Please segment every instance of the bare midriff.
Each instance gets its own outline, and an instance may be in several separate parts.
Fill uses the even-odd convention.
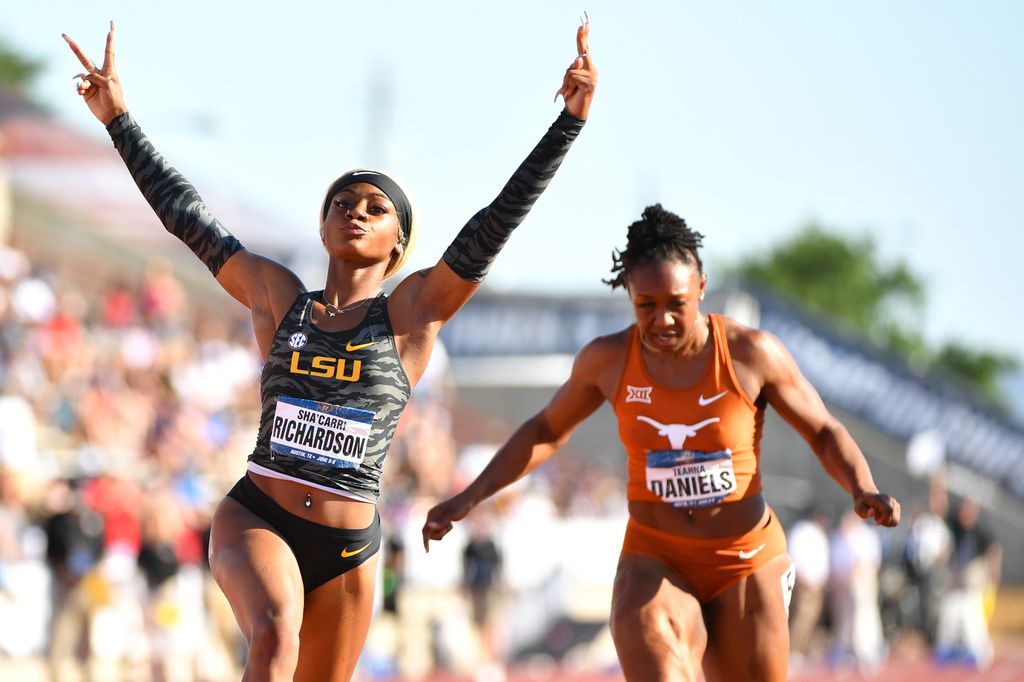
[[[769,514],[768,507],[762,492],[745,499],[712,507],[692,509],[674,507],[661,502],[630,501],[628,505],[630,516],[641,524],[667,533],[694,538],[708,538],[731,537],[744,534],[766,522]]]
[[[307,486],[294,481],[268,477],[249,471],[248,475],[259,488],[290,514],[326,526],[348,529],[360,529],[368,527],[373,522],[375,515],[375,505]],[[307,507],[307,495],[309,502]]]

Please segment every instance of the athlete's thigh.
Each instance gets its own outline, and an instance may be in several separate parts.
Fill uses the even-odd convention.
[[[621,553],[613,589],[611,623],[613,639],[626,680],[678,680],[696,679],[707,640],[700,604],[675,573],[655,558],[629,553]]]
[[[378,553],[355,568],[325,583],[306,595],[305,608],[300,636],[299,662],[294,678],[295,682],[327,682],[346,681],[350,679],[365,641],[372,615]]]
[[[230,604],[240,629],[247,640],[251,640],[256,626],[262,624],[269,618],[289,629],[297,629],[302,617],[303,601],[303,587],[298,565],[290,548],[269,524],[232,498],[226,496],[217,508],[212,522],[210,545],[211,572]]]
[[[708,646],[704,661],[704,671],[708,682],[730,682],[743,680],[786,681],[788,671],[789,635],[786,602],[792,584],[790,570],[792,563],[788,555],[781,554],[719,595],[705,607],[706,620],[708,631]]]

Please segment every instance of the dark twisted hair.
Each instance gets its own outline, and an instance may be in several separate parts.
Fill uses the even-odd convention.
[[[702,262],[697,250],[702,246],[703,235],[689,228],[683,218],[663,208],[660,203],[644,208],[642,218],[628,226],[627,245],[624,250],[613,250],[613,264],[611,271],[614,277],[603,281],[614,289],[620,286],[625,287],[628,273],[638,266],[675,259],[696,266],[699,273],[703,273]]]

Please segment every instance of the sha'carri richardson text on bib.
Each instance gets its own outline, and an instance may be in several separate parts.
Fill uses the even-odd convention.
[[[646,476],[648,489],[664,502],[676,507],[689,508],[699,508],[717,505],[737,488],[731,453],[729,449],[707,452],[697,450],[668,449],[648,451],[647,456]]]
[[[374,415],[372,411],[283,396],[278,396],[270,441],[270,448],[274,454],[302,459],[326,466],[341,468],[358,468],[365,457],[367,444]]]

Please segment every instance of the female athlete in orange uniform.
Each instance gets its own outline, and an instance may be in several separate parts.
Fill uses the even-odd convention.
[[[850,494],[857,514],[889,527],[899,522],[899,504],[891,497],[878,492],[865,458],[844,427],[829,413],[784,346],[771,334],[698,310],[707,283],[698,251],[703,236],[657,204],[629,227],[627,247],[615,256],[610,285],[627,289],[637,322],[620,332],[594,339],[579,352],[569,379],[540,412],[521,426],[467,489],[430,510],[423,531],[424,546],[442,537],[477,504],[538,466],[566,442],[578,424],[607,400],[615,410],[620,438],[627,452],[629,518],[614,584],[611,628],[622,670],[628,680],[697,680],[702,665],[708,681],[749,679],[786,680],[789,652],[787,610],[794,577],[783,530],[762,493],[759,460],[764,411],[769,404],[806,439],[829,474]]]

